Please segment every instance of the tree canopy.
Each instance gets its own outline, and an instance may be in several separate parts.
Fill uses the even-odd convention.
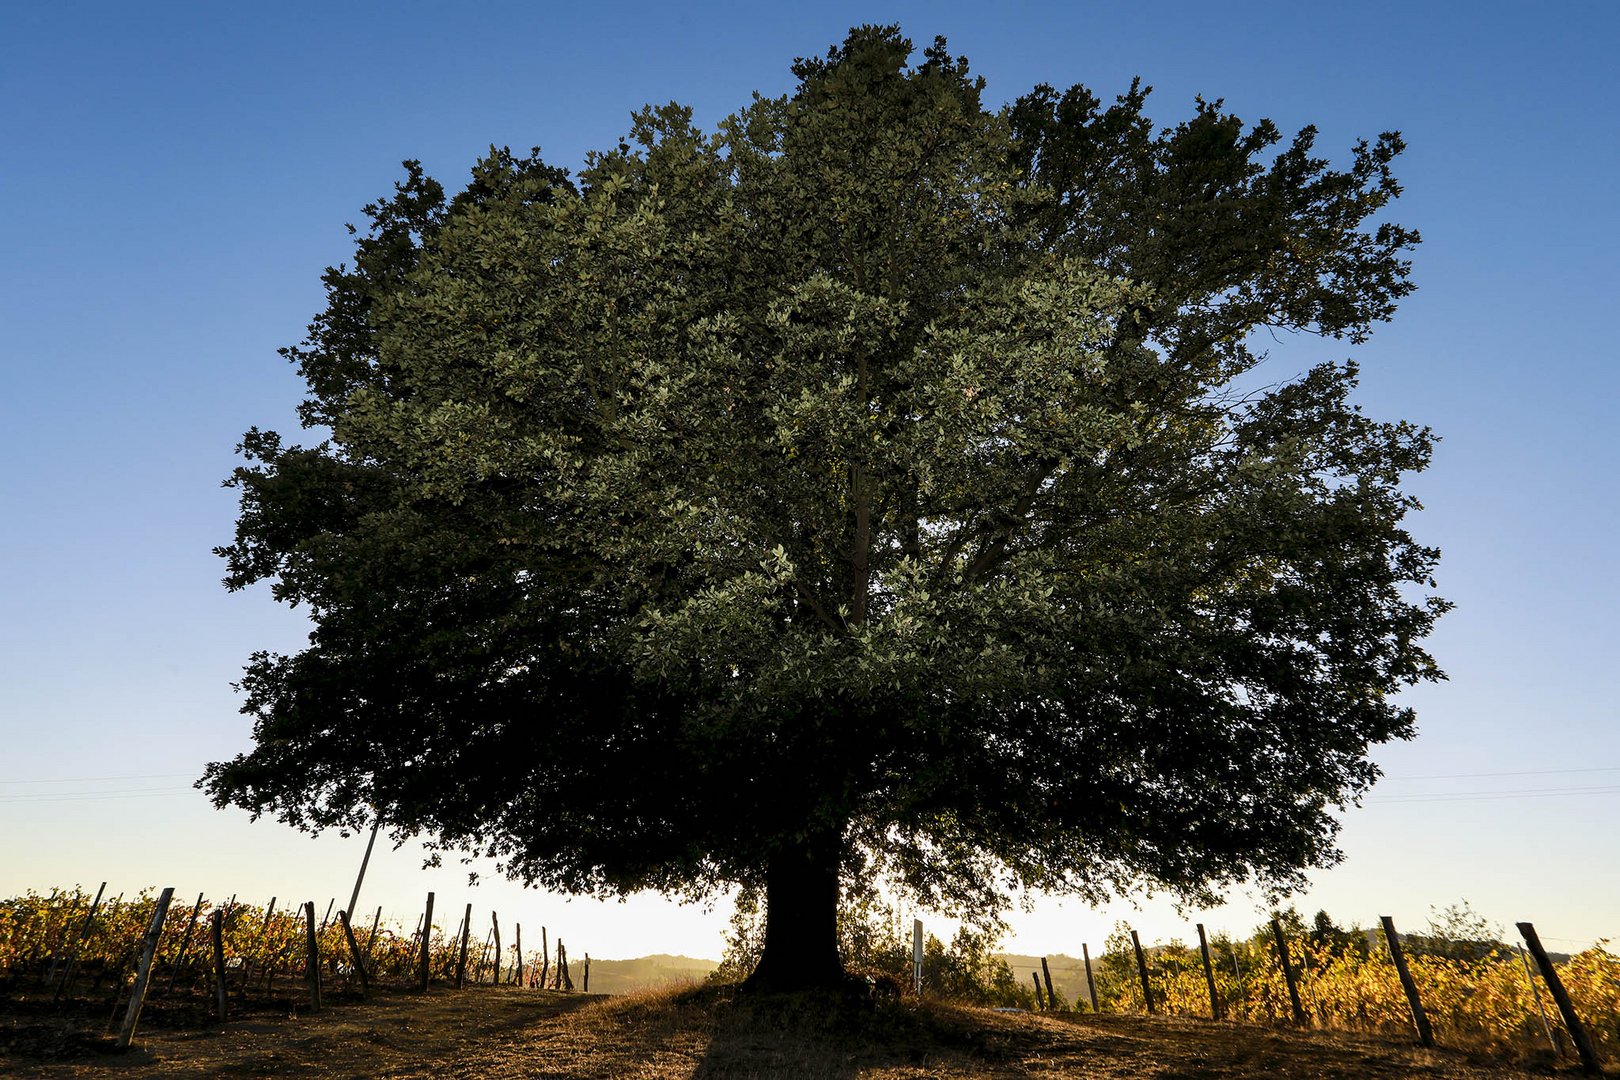
[[[392,195],[368,207],[352,265],[326,271],[327,306],[289,357],[309,385],[300,418],[319,441],[299,446],[256,428],[244,437],[236,541],[221,549],[233,590],[261,581],[314,620],[307,649],[252,657],[242,686],[257,745],[203,778],[211,797],[316,830],[380,817],[393,831],[496,857],[507,874],[554,889],[605,894],[648,888],[700,895],[737,883],[767,888],[767,964],[786,980],[827,969],[838,884],[885,873],[944,910],[990,910],[1019,887],[1101,896],[1146,884],[1194,897],[1250,877],[1285,886],[1334,859],[1335,810],[1372,784],[1371,746],[1413,733],[1399,688],[1441,675],[1421,644],[1445,603],[1427,594],[1437,554],[1408,535],[1403,477],[1428,463],[1429,431],[1362,415],[1349,360],[1261,386],[1254,334],[1267,328],[1362,341],[1411,289],[1405,255],[1419,238],[1380,213],[1396,195],[1397,134],[1354,146],[1344,169],[1316,155],[1312,128],[1292,138],[1200,99],[1189,120],[1157,129],[1139,84],[1105,107],[1088,89],[1038,87],[1002,110],[985,107],[982,82],[938,40],[917,59],[898,28],[860,27],[824,57],[796,61],[791,94],[754,100],[706,133],[676,104],[642,110],[617,146],[589,156],[576,177],[531,155],[492,150],[452,198],[413,161]]]

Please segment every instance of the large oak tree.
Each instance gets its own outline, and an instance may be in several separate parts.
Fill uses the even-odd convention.
[[[887,874],[936,906],[985,911],[1016,887],[1100,896],[1146,884],[1197,897],[1250,877],[1285,886],[1334,858],[1335,812],[1376,779],[1368,749],[1414,730],[1398,689],[1440,675],[1420,643],[1445,604],[1425,594],[1437,554],[1407,534],[1402,478],[1428,462],[1428,431],[1366,418],[1352,402],[1353,364],[1325,364],[1263,386],[1251,342],[1265,328],[1361,341],[1407,292],[1412,232],[1384,221],[1399,137],[1355,146],[1342,170],[1315,154],[1310,128],[1290,140],[1202,100],[1179,126],[1155,128],[1137,86],[1106,107],[1087,90],[1039,87],[1002,111],[985,109],[981,82],[938,41],[917,60],[897,29],[863,27],[823,58],[797,61],[791,95],[756,99],[707,133],[675,104],[639,113],[627,138],[571,176],[539,159],[492,151],[452,199],[413,163],[392,196],[370,207],[352,265],[327,271],[328,306],[289,355],[309,385],[300,417],[320,441],[299,447],[258,429],[244,437],[237,539],[224,549],[232,589],[262,581],[314,620],[307,649],[252,657],[243,685],[257,745],[203,778],[211,797],[316,830],[380,820],[450,848],[493,855],[513,877],[571,893],[764,887],[769,912],[759,982],[789,987],[837,978],[834,915],[841,883]]]

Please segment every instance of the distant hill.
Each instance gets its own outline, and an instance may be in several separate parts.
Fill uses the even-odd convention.
[[[1072,1005],[1078,999],[1084,997],[1086,984],[1083,959],[1058,953],[1047,955],[1047,959],[1054,988],[1063,999]],[[1026,987],[1030,988],[1031,974],[1039,974],[1041,970],[1041,957],[1018,954],[998,954],[996,958],[1006,961],[1013,972]],[[1098,959],[1093,957],[1094,970]]]
[[[590,989],[592,993],[621,994],[643,989],[668,987],[673,984],[703,980],[720,965],[715,961],[674,955],[659,954],[625,960],[591,958]],[[583,957],[570,957],[569,969],[576,987],[580,987],[583,971]]]

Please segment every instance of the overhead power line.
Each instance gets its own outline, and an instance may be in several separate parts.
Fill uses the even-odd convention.
[[[1417,794],[1374,797],[1369,797],[1366,801],[1370,803],[1406,803],[1462,801],[1563,796],[1620,794],[1620,786],[1601,787],[1526,789],[1515,790]]]
[[[182,777],[193,777],[198,775],[192,771],[181,773],[149,774],[135,774],[108,776],[52,778],[26,778],[0,779],[0,784],[56,784],[110,782],[133,780],[156,779],[170,779]]]
[[[1481,772],[1403,776],[1386,776],[1383,780],[1390,781],[1453,779],[1518,776],[1567,774],[1572,773],[1620,772],[1620,765],[1611,767],[1594,767],[1488,772]]]
[[[8,794],[0,796],[0,804],[29,803],[63,801],[84,801],[110,799],[138,798],[173,795],[183,793],[197,794],[194,788],[187,787],[171,788],[139,789],[93,792]]]

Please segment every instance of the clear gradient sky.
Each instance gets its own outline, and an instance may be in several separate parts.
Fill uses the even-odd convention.
[[[1340,163],[1354,139],[1400,128],[1411,146],[1397,168],[1408,189],[1393,217],[1422,231],[1414,295],[1366,347],[1281,338],[1265,371],[1284,379],[1326,356],[1357,356],[1369,413],[1429,423],[1443,438],[1433,469],[1412,485],[1426,504],[1414,531],[1444,550],[1439,590],[1458,604],[1431,642],[1451,681],[1413,693],[1421,736],[1377,753],[1389,776],[1345,821],[1343,866],[1316,874],[1300,908],[1366,924],[1385,913],[1418,930],[1436,907],[1465,899],[1496,924],[1531,918],[1558,949],[1620,933],[1620,738],[1616,652],[1617,298],[1620,10],[1607,3],[1228,3],[426,4],[52,4],[0,0],[0,894],[106,880],[112,893],[165,885],[254,901],[347,898],[363,840],[308,839],[277,824],[213,810],[189,785],[207,762],[245,749],[250,731],[230,684],[252,649],[296,649],[304,625],[260,590],[230,596],[211,548],[231,537],[235,500],[222,488],[239,434],[253,424],[293,432],[300,384],[274,350],[296,341],[322,302],[319,271],[350,253],[344,228],[416,158],[453,189],[488,145],[542,146],[550,162],[575,167],[588,149],[612,145],[640,104],[678,99],[708,125],[760,92],[788,91],[790,60],[838,42],[852,23],[898,21],[919,45],[942,33],[988,80],[987,101],[1006,102],[1040,81],[1118,93],[1138,74],[1155,87],[1150,112],[1164,124],[1183,118],[1198,93],[1289,130],[1313,122]],[[377,853],[361,908],[382,904],[407,922],[429,888],[452,923],[467,900],[516,921],[548,924],[577,953],[718,955],[727,906],[686,909],[652,896],[599,906],[487,881],[471,890],[460,868],[427,873],[410,847]],[[1007,943],[1021,952],[1075,952],[1127,918],[1151,940],[1189,933],[1163,901],[1096,909],[1038,899]],[[1205,923],[1245,931],[1259,920],[1255,899],[1239,893]]]

